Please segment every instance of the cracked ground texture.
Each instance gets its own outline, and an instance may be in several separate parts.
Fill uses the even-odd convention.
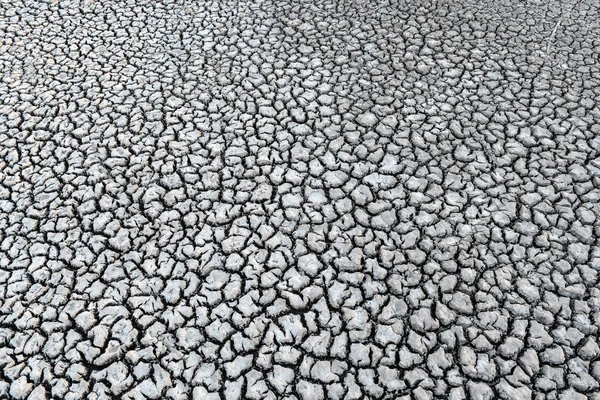
[[[1,1],[0,6],[0,399],[480,399],[600,399],[600,222],[600,4],[596,1],[358,1],[350,0],[166,1]]]

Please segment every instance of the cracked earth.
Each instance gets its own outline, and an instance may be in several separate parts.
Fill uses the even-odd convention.
[[[342,0],[12,1],[0,5],[0,399],[475,399],[600,399],[600,157],[600,4],[595,1],[464,0],[456,1]]]

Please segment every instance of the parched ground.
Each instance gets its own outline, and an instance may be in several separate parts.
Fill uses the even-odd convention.
[[[287,0],[228,1],[0,0],[0,399],[417,399],[600,400],[600,4],[596,1],[441,0],[437,1]]]

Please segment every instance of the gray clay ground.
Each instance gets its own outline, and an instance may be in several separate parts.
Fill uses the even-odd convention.
[[[0,4],[0,399],[477,399],[600,399],[600,202],[600,3],[596,1],[463,0],[457,1],[268,0],[234,1],[2,0]]]

